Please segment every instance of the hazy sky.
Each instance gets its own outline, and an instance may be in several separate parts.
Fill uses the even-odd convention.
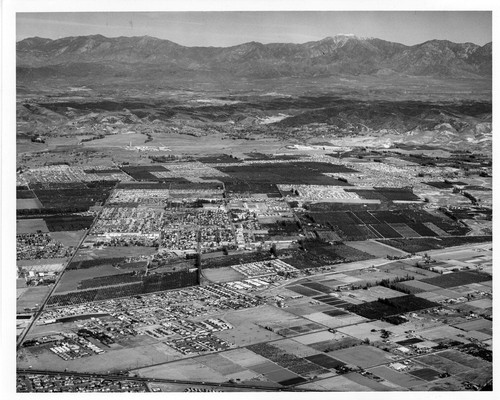
[[[300,43],[317,40],[340,33],[352,33],[358,36],[371,37],[412,45],[432,39],[445,39],[455,42],[471,42],[482,45],[492,40],[492,23],[491,12],[471,11],[350,11],[314,12],[300,11],[246,12],[152,12],[38,13],[18,13],[16,20],[17,40],[35,36],[56,39],[60,37],[99,34],[109,37],[148,35],[173,41],[185,46],[229,46],[251,41],[266,43],[277,42],[289,42]]]

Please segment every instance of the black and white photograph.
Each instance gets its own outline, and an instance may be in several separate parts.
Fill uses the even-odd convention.
[[[10,352],[3,367],[5,386],[16,398],[24,393],[129,393],[169,392],[171,396],[217,392],[269,396],[279,392],[302,396],[339,394],[368,399],[367,392],[420,396],[436,391],[447,399],[459,395],[493,399],[493,33],[495,12],[493,2],[408,2],[363,3],[361,8],[350,2],[196,2],[190,5],[177,1],[132,3],[5,1],[2,32],[2,343]]]

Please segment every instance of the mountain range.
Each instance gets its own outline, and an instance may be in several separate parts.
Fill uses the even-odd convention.
[[[412,46],[408,46],[375,38],[362,38],[352,35],[339,35],[301,44],[283,43],[264,44],[252,42],[230,47],[186,47],[167,40],[158,39],[149,36],[108,38],[101,35],[68,37],[55,40],[35,37],[18,41],[16,47],[18,80],[54,77],[84,77],[95,76],[156,78],[166,74],[185,77],[197,74],[242,78],[315,77],[342,75],[349,76],[369,75],[376,76],[424,76],[440,78],[492,78],[492,42],[481,46],[471,43],[455,43],[444,40],[432,40]]]

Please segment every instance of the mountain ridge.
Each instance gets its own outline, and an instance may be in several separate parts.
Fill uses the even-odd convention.
[[[446,40],[431,40],[411,46],[375,38],[361,38],[353,35],[341,34],[319,40],[302,43],[274,43],[264,44],[254,41],[227,47],[184,46],[168,40],[145,36],[107,38],[102,35],[76,36],[57,39],[50,39],[37,37],[24,39],[16,43],[16,54],[19,79],[26,79],[37,74],[41,77],[57,76],[58,70],[67,69],[70,64],[102,65],[104,70],[133,75],[139,73],[130,66],[141,65],[140,69],[155,73],[174,72],[186,75],[194,74],[198,71],[213,71],[238,77],[269,78],[288,76],[306,77],[336,75],[396,75],[427,76],[446,78],[490,78],[492,71],[492,41],[482,46],[472,43],[456,43]],[[85,68],[76,68],[75,75],[85,73]]]

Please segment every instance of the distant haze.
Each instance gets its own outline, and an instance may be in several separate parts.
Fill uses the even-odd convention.
[[[289,43],[303,43],[342,33],[355,35],[361,37],[374,37],[407,45],[412,45],[434,39],[449,40],[456,43],[472,42],[478,45],[484,45],[492,40],[492,12],[474,11],[350,11],[346,12],[336,11],[307,12],[303,11],[268,11],[264,12],[131,12],[39,13],[18,13],[16,21],[17,41],[34,36],[53,39],[65,37],[99,34],[109,37],[147,35],[170,40],[185,46],[231,46],[253,41],[264,43],[282,42]]]

